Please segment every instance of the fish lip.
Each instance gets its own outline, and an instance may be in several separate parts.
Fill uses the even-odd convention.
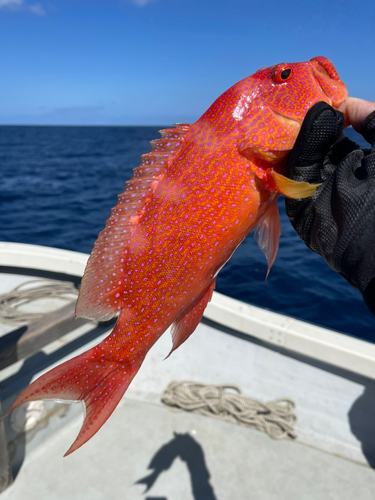
[[[312,73],[322,92],[326,98],[326,101],[328,104],[336,109],[345,101],[346,97],[341,100],[336,101],[326,92],[321,83],[322,77],[328,79],[336,84],[342,84],[345,88],[345,85],[340,78],[336,70],[331,61],[324,57],[318,56],[310,59],[310,66]]]
[[[317,56],[319,57],[314,57],[310,59],[310,63],[312,62],[313,63],[317,63],[320,68],[320,71],[316,68],[314,64],[311,65],[311,66],[313,70],[316,74],[323,74],[332,80],[336,81],[337,82],[342,82],[335,68],[329,59],[326,58],[322,56]]]

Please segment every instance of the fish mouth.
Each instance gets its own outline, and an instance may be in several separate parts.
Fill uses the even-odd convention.
[[[316,65],[312,65],[313,70],[315,74],[318,72],[335,81],[342,83],[342,82],[336,70],[330,60],[322,56],[318,56],[311,59],[310,58],[310,62],[315,62],[318,64]]]
[[[310,61],[312,72],[323,93],[326,97],[327,103],[336,109],[344,102],[347,96],[346,89],[335,68],[331,61],[325,57],[321,56],[318,56],[310,59]]]

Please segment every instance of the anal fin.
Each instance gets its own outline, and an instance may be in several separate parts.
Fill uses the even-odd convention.
[[[190,335],[194,332],[202,317],[205,309],[212,296],[215,286],[216,280],[213,280],[202,294],[186,309],[179,315],[172,327],[172,348],[167,357],[171,355],[173,351],[177,349],[181,344],[187,340]]]

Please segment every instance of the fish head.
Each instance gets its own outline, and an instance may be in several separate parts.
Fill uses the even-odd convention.
[[[319,56],[305,62],[279,64],[259,70],[249,78],[248,91],[253,98],[247,100],[247,105],[242,114],[237,112],[237,119],[240,118],[240,134],[238,145],[241,154],[249,159],[257,159],[268,163],[275,164],[285,158],[292,148],[297,137],[304,118],[308,110],[317,102],[324,101],[337,110],[347,98],[347,90],[345,84],[341,81],[335,68],[329,59]]]
[[[347,97],[347,90],[345,85],[341,80],[335,68],[329,59],[321,56],[312,58],[309,62],[289,63],[283,63],[259,70],[254,76],[258,75],[268,81],[268,85],[259,95],[258,100],[280,116],[301,124],[307,112],[316,102],[323,101],[337,109]]]

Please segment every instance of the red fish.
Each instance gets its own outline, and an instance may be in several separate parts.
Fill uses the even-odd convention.
[[[250,231],[256,227],[258,243],[266,255],[269,270],[276,256],[281,231],[276,199],[280,193],[293,198],[304,198],[314,193],[317,186],[292,181],[283,176],[286,157],[293,145],[306,112],[315,102],[324,101],[337,108],[346,100],[347,92],[332,63],[324,57],[316,57],[307,62],[278,65],[261,69],[224,92],[194,125],[179,124],[174,128],[161,131],[162,138],[151,142],[153,151],[142,156],[141,164],[134,171],[96,242],[85,271],[76,310],[76,316],[106,321],[119,313],[118,320],[111,334],[97,346],[51,370],[31,384],[16,400],[11,410],[26,402],[42,399],[83,400],[86,408],[85,420],[77,438],[66,454],[71,453],[90,439],[111,415],[142,363],[148,351],[160,336],[172,325],[172,351],[182,344],[196,328],[213,293],[216,275]]]

